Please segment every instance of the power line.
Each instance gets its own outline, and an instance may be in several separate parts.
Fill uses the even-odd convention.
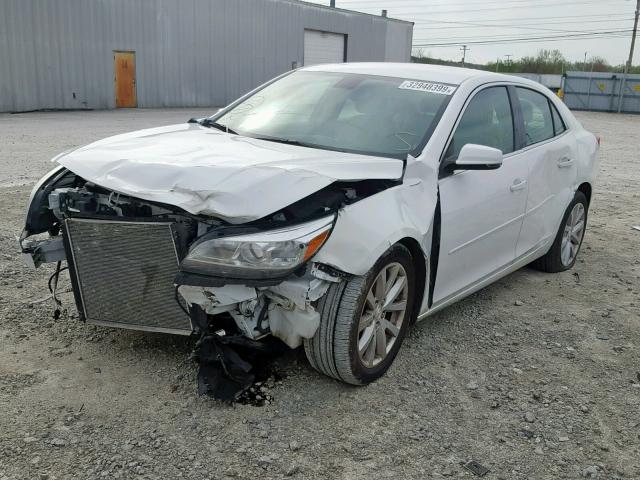
[[[479,46],[517,44],[539,44],[544,43],[544,40],[525,40],[503,41],[498,41],[474,44],[474,45]],[[460,41],[456,43],[448,44],[435,44],[417,45],[413,45],[411,49],[419,49],[426,48],[430,49],[437,48],[452,48],[460,45]],[[607,36],[592,37],[578,38],[571,38],[561,39],[564,41],[572,41],[592,39],[621,39],[628,38],[627,36],[613,35]]]
[[[502,2],[498,0],[469,0],[462,2],[453,2],[447,1],[444,3],[430,3],[427,6],[423,0],[394,0],[392,6],[402,8],[425,7],[431,8],[436,7],[459,7],[463,8],[475,4],[481,4],[484,6],[490,5],[519,4],[527,4],[525,8],[537,8],[545,5],[533,4],[531,0],[505,0]],[[385,6],[389,7],[389,2],[386,0],[373,1],[369,0],[339,0],[339,7],[344,8],[346,4],[365,4],[367,8],[381,8]],[[573,0],[577,3],[601,5],[602,0]],[[608,0],[609,4],[617,2],[622,3],[627,0]],[[541,0],[539,1],[546,2],[551,0]]]
[[[492,28],[499,27],[509,29],[524,29],[541,30],[563,32],[571,32],[567,30],[551,29],[536,27],[528,27],[531,25],[535,25],[539,23],[510,24],[483,24],[468,22],[446,22],[449,23],[461,24],[454,26],[434,27],[430,25],[418,25],[414,26],[414,31],[419,30],[427,30],[432,31],[462,29],[467,29],[471,26]],[[632,17],[623,19],[595,20],[589,20],[562,22],[545,22],[545,25],[558,24],[573,24],[577,23],[581,24],[590,23],[596,23],[600,24],[604,23],[621,22],[628,22],[633,21]]]
[[[573,16],[572,19],[558,19],[558,16],[552,17],[513,17],[515,18],[504,17],[493,19],[489,18],[480,20],[484,23],[491,23],[491,26],[509,26],[515,23],[521,25],[536,25],[540,20],[544,20],[544,24],[564,24],[587,23],[601,23],[633,20],[633,17],[626,14],[614,14],[608,15],[605,19],[601,13],[600,15],[595,15]],[[426,25],[435,24],[455,24],[464,23],[464,21],[434,19],[432,20],[424,20],[420,23]],[[622,16],[626,18],[608,18],[611,16]],[[584,19],[584,18],[596,17],[599,19]],[[501,22],[499,23],[492,23],[494,22]],[[524,23],[519,22],[524,21]]]
[[[563,39],[561,40],[596,38],[625,38],[632,30],[617,30],[575,34],[548,36],[520,37],[521,38],[488,38],[480,40],[465,41],[464,44],[473,44],[477,45],[497,43],[519,43],[533,41],[554,40]],[[429,43],[419,44],[414,42],[413,47],[457,46],[463,42],[455,42]]]
[[[529,39],[500,39],[466,43],[476,46],[506,45],[515,44],[541,44],[547,42],[552,42],[555,40],[569,41],[582,40],[618,39],[625,39],[629,38],[629,35],[612,34],[610,35],[590,36],[580,37],[570,37],[558,39],[539,38]],[[456,42],[446,43],[420,43],[412,45],[412,49],[421,48],[451,48],[456,47],[462,44],[461,40]]]
[[[498,22],[521,21],[532,21],[536,22],[542,20],[557,20],[554,22],[544,22],[547,23],[581,23],[581,20],[562,20],[558,21],[558,15],[552,16],[530,17],[525,16],[500,18],[493,18],[483,19],[483,22]],[[417,20],[421,25],[428,24],[458,24],[462,22],[435,19]],[[378,6],[372,6],[370,0],[365,0],[369,8],[362,8],[361,11],[366,11],[372,13],[378,13],[379,8],[388,7],[388,2],[385,0]],[[571,15],[570,19],[579,19],[596,17],[602,19],[603,13],[595,14]],[[433,11],[425,12],[406,12],[400,14],[409,17],[425,14],[432,15]],[[625,16],[629,18],[629,13],[619,12],[620,13],[607,12],[606,18]],[[424,6],[423,0],[420,0],[416,6]],[[601,5],[602,1],[598,1],[593,5]],[[324,3],[323,0],[316,0],[316,3]],[[479,0],[479,2],[484,4],[485,0]],[[344,0],[339,3],[347,3],[347,0]],[[339,7],[348,8],[350,7],[341,5]],[[598,20],[598,22],[603,21],[609,21],[607,20]],[[518,1],[516,0],[505,0],[508,1]],[[355,6],[350,9],[355,9]],[[620,21],[618,20],[610,20],[613,21]],[[525,0],[528,2],[531,0]]]
[[[426,15],[463,13],[473,12],[492,11],[509,10],[513,8],[525,9],[551,7],[558,6],[558,2],[554,0],[550,3],[539,4],[535,5],[527,6],[517,3],[517,0],[506,0],[507,3],[503,2],[499,4],[494,4],[498,6],[483,8],[474,8],[472,9],[466,8],[466,5],[460,4],[447,6],[461,7],[461,9],[448,9],[442,10],[432,9],[419,13],[414,13],[404,12],[394,14],[394,16],[409,16]],[[565,1],[561,6],[601,6],[603,1],[599,0],[589,1],[585,0],[579,1]],[[375,9],[369,2],[367,6],[368,9]],[[618,6],[624,6],[621,2]],[[415,8],[412,5],[407,8]],[[609,0],[610,3],[616,0]],[[443,7],[446,5],[438,5]],[[542,0],[545,1],[552,1],[550,0]]]
[[[499,38],[486,38],[475,40],[467,40],[455,39],[451,41],[441,42],[433,42],[429,43],[428,40],[416,40],[413,45],[422,47],[435,46],[459,46],[463,44],[481,44],[502,43],[528,41],[548,41],[562,39],[562,40],[574,38],[580,39],[591,38],[628,38],[632,30],[621,32],[616,31],[570,35],[546,36],[521,37]],[[416,43],[418,42],[425,42],[423,43]]]
[[[528,21],[553,20],[557,20],[559,16],[534,17],[519,17],[488,19],[483,19],[482,22],[502,22],[519,21],[523,20]],[[419,23],[426,24],[434,23],[438,24],[442,23],[449,24],[457,24],[461,22],[457,21],[443,20],[437,19],[431,20],[423,20]],[[577,15],[570,17],[573,19],[577,19],[597,17],[597,18],[602,19],[603,14],[590,14],[588,15]],[[557,22],[544,22],[547,23],[581,23],[582,20],[562,20]],[[629,13],[607,13],[607,17],[625,16],[628,18]],[[597,20],[600,21],[606,21],[608,20]]]
[[[514,43],[543,43],[556,41],[608,39],[628,39],[630,30],[625,29],[625,23],[631,20],[629,13],[620,10],[628,0],[564,0],[563,4],[555,0],[430,0],[394,0],[391,4],[393,10],[389,12],[393,18],[403,18],[414,22],[413,48],[467,47],[462,51],[464,60],[469,45],[492,45]],[[380,8],[390,9],[389,0],[336,0],[339,7],[377,14]],[[549,15],[554,7],[572,7],[565,16],[559,14]],[[573,16],[575,10],[585,13]],[[456,17],[470,21],[455,21]],[[588,24],[592,25],[593,30],[589,30]]]
[[[437,37],[429,37],[421,38],[419,41],[426,42],[432,42],[436,43],[441,42],[454,42],[467,43],[467,41],[497,40],[511,38],[518,33],[507,33],[509,34],[486,35],[470,34],[463,36],[454,36],[450,35]],[[549,36],[549,38],[561,38],[565,36],[599,35],[603,31],[591,30],[583,30],[581,31],[568,31],[564,33],[567,35]],[[606,34],[613,33],[622,33],[631,32],[631,29],[622,29],[616,30],[605,31]],[[532,35],[544,35],[535,33]],[[542,38],[533,36],[532,38]],[[414,39],[414,42],[419,40]]]
[[[357,9],[364,12],[377,13],[380,8],[388,8],[389,5],[387,0],[381,0],[378,5],[371,5],[377,3],[370,0],[362,0],[367,6],[360,8],[356,5],[351,6],[347,5],[338,5],[342,8]],[[436,15],[444,13],[451,13],[453,11],[435,11],[428,9],[424,11],[419,11],[399,12],[399,10],[393,10],[398,15],[413,17],[420,15]],[[491,19],[484,19],[485,22],[517,20],[544,20],[548,19],[557,20],[559,16],[532,17],[523,17]],[[402,0],[395,0],[392,6],[402,9],[411,8],[426,7],[424,0],[416,0],[415,5],[398,5]],[[603,4],[601,0],[583,0],[564,3],[560,6],[578,4],[599,6]],[[503,8],[510,8],[511,4],[520,2],[531,3],[531,0],[507,0],[497,3]],[[462,4],[450,4],[452,3],[430,5],[427,7],[439,6],[451,6],[466,7],[470,3],[474,3],[470,0]],[[570,15],[572,19],[595,17],[602,18],[602,13],[597,14],[579,15]],[[558,6],[557,2],[553,0],[553,3],[540,5],[530,5],[529,8],[535,8],[549,6]],[[607,12],[607,18],[614,16],[628,16],[628,13],[618,12],[620,13]],[[443,20],[432,20],[430,21],[421,21],[421,23],[457,23]],[[359,3],[355,0],[341,0],[340,4]],[[458,10],[453,13],[462,13],[475,10]],[[480,4],[487,5],[486,0],[477,0]],[[576,23],[565,20],[556,23]],[[316,3],[324,3],[324,0],[316,0]],[[519,8],[528,8],[526,5]],[[552,0],[540,0],[547,2]],[[625,2],[628,0],[617,0]],[[610,3],[616,0],[609,0]]]
[[[590,30],[577,30],[555,29],[551,29],[540,27],[513,27],[511,28],[530,30],[538,32],[570,33],[590,33]],[[486,24],[470,24],[464,28],[470,29],[477,28],[482,28],[486,27],[491,28],[491,26]],[[513,35],[517,32],[513,32],[502,35],[495,35],[498,36],[508,36]],[[442,30],[438,29],[429,30],[427,29],[422,31],[425,33],[428,33],[434,30]],[[445,35],[448,33],[437,32],[443,34],[441,35]],[[459,32],[454,32],[451,34],[458,33]]]
[[[462,40],[466,39],[475,40],[498,39],[505,38],[512,38],[518,35],[517,33],[494,34],[483,36],[475,33],[471,33],[464,36],[454,36],[448,35],[434,38],[425,37],[420,41],[457,40]],[[586,30],[570,32],[566,32],[561,35],[553,35],[541,33],[539,34],[533,33],[531,38],[537,38],[537,36],[547,36],[551,38],[557,38],[565,36],[576,36],[598,34],[623,33],[629,32],[632,30],[626,27],[625,29],[605,30]]]

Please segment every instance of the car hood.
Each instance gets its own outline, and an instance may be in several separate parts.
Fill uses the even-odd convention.
[[[188,123],[137,131],[107,138],[58,156],[54,160],[81,177],[105,188],[146,200],[177,206],[191,213],[218,217],[232,223],[242,223],[258,219],[275,212],[317,191],[338,180],[401,179],[404,166],[402,160],[315,149],[277,143],[229,134],[197,124]]]

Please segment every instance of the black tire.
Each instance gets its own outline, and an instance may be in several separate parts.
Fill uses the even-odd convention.
[[[571,269],[575,263],[585,234],[588,214],[588,202],[586,197],[582,192],[577,191],[572,201],[567,208],[554,241],[549,251],[543,256],[533,262],[531,266],[538,270],[550,273],[555,273],[565,271]],[[568,218],[577,203],[582,203],[584,210],[584,226],[577,251],[571,262],[567,266],[562,262],[561,255],[561,250],[563,234]]]
[[[373,382],[385,374],[395,358],[405,336],[408,327],[411,323],[411,316],[416,296],[415,287],[415,269],[410,252],[402,245],[396,244],[387,251],[366,275],[332,285],[325,296],[319,300],[317,308],[321,316],[320,325],[314,337],[304,341],[305,353],[314,369],[326,375],[353,385],[363,385]],[[395,262],[401,264],[406,273],[408,289],[406,308],[400,329],[394,343],[384,359],[371,368],[366,367],[361,360],[357,349],[358,335],[358,326],[367,295],[379,273],[388,265]]]

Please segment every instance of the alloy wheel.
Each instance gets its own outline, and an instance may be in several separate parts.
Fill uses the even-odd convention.
[[[562,264],[566,267],[570,266],[574,260],[579,250],[581,243],[585,227],[585,209],[583,203],[576,203],[568,217],[564,228],[560,252],[561,260]]]
[[[363,365],[368,368],[374,367],[384,360],[391,351],[400,333],[402,325],[405,320],[409,289],[406,271],[400,263],[395,262],[387,265],[381,270],[368,291],[359,322],[358,331],[358,349],[359,357]]]

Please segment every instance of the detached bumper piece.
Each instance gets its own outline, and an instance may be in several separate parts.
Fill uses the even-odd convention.
[[[243,393],[248,390],[273,358],[287,350],[285,344],[274,338],[260,342],[249,339],[242,335],[227,335],[222,332],[212,332],[210,326],[207,315],[199,306],[195,305],[191,307],[192,320],[194,325],[200,333],[200,337],[195,346],[192,357],[199,365],[198,376],[198,394],[210,396],[218,400],[227,401],[234,401],[239,399]]]
[[[27,265],[34,269],[45,263],[52,263],[66,260],[65,251],[62,237],[58,236],[47,240],[37,241],[28,241],[20,242],[19,246],[22,251],[23,259]]]
[[[187,335],[192,332],[191,322],[176,300],[174,281],[178,268],[179,259],[175,225],[170,222],[147,222],[119,221],[73,218],[64,221],[66,254],[78,310],[87,323],[115,327]]]

